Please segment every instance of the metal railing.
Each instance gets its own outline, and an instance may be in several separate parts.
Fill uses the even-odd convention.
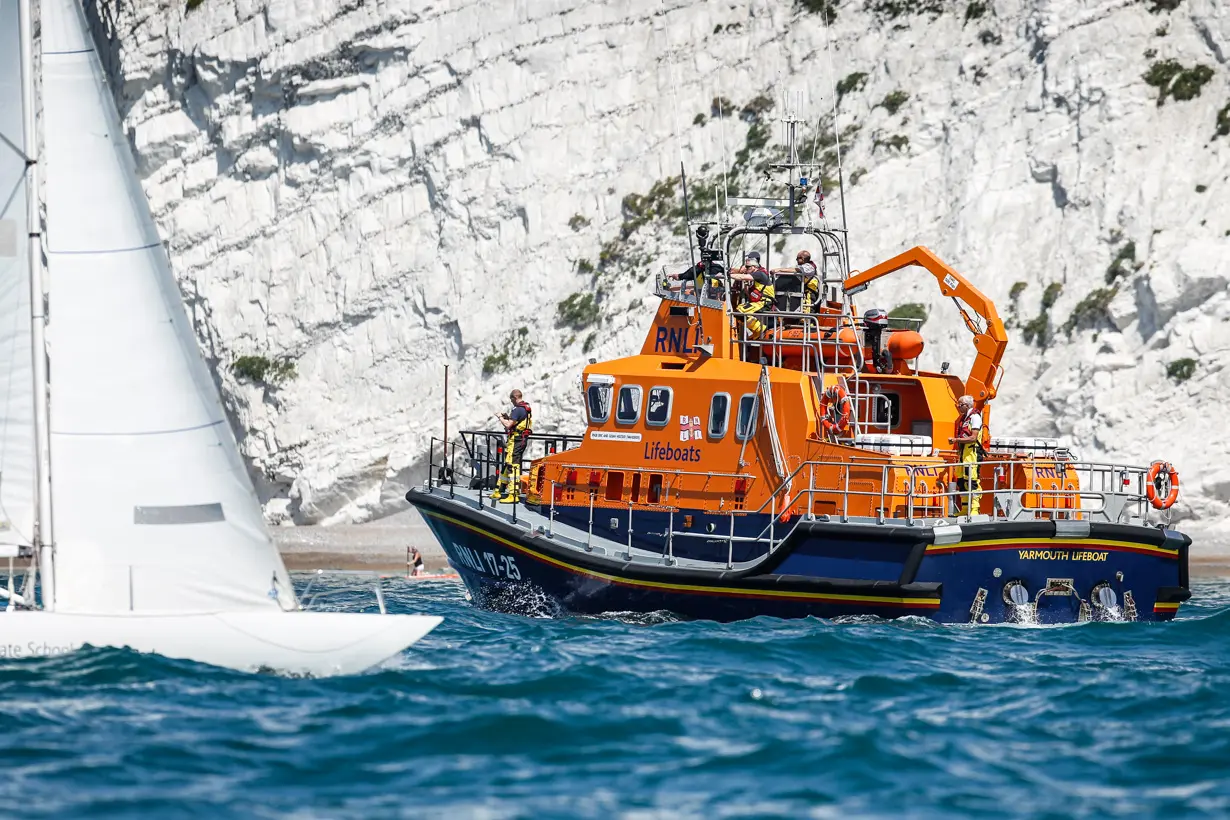
[[[587,498],[587,522],[571,525],[586,535],[580,546],[593,550],[595,510],[624,510],[627,514],[623,556],[630,561],[636,544],[635,513],[667,513],[665,529],[648,533],[661,542],[660,558],[668,564],[676,563],[675,539],[698,539],[725,544],[725,560],[711,559],[732,568],[736,544],[764,544],[764,555],[772,554],[801,520],[834,520],[872,525],[932,526],[981,520],[1006,521],[1037,520],[1097,521],[1142,526],[1170,523],[1169,512],[1153,509],[1146,496],[1146,467],[1045,458],[987,460],[970,465],[986,478],[978,491],[953,487],[966,468],[962,463],[906,464],[868,458],[851,461],[815,460],[802,463],[755,509],[738,508],[732,487],[731,498],[721,497],[717,509],[703,511],[706,516],[726,516],[725,526],[676,527],[677,517],[687,512],[688,495],[712,494],[711,480],[753,480],[749,474],[565,464],[561,468],[603,473],[601,482],[567,485],[550,479],[540,503],[548,505],[546,536],[555,538],[558,507],[565,487]],[[606,475],[612,472],[662,475],[659,496],[652,502],[623,494],[617,500],[605,496]],[[736,520],[768,514],[769,521],[756,534],[736,534]],[[701,485],[681,488],[682,479],[702,477]],[[979,513],[980,499],[991,498],[989,514]],[[642,540],[639,548],[658,554]],[[827,474],[826,485],[818,483],[821,472]]]
[[[429,439],[428,489],[448,487],[450,498],[455,497],[455,488],[460,480],[468,489],[478,490],[479,505],[486,505],[490,493],[495,487],[505,462],[508,433],[501,431],[475,430],[464,430],[450,442],[433,436]],[[532,462],[547,455],[579,447],[585,436],[562,434],[532,434],[527,437],[526,446],[519,465],[523,474]],[[461,459],[465,466],[458,466],[458,438],[462,446]],[[512,515],[515,522],[517,514],[517,505],[512,506]]]

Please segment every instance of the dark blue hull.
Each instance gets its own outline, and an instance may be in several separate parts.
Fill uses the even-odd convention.
[[[478,605],[495,610],[536,615],[669,612],[689,618],[731,621],[765,615],[784,618],[868,615],[888,618],[915,615],[946,623],[1001,623],[1020,619],[1022,610],[1005,601],[1005,587],[1015,582],[1024,586],[1035,605],[1030,616],[1040,623],[1068,623],[1084,618],[1123,617],[1123,613],[1092,605],[1094,588],[1109,587],[1124,610],[1134,609],[1137,620],[1170,620],[1187,597],[1187,552],[1190,540],[1181,534],[1137,527],[1092,524],[1088,538],[1057,538],[1053,522],[976,524],[963,527],[960,543],[936,545],[930,529],[889,525],[873,526],[797,520],[785,540],[751,571],[701,570],[623,562],[593,555],[515,526],[464,503],[414,490],[406,497],[419,509]],[[595,538],[612,556],[623,550],[627,542]],[[1063,581],[1076,594],[1045,594],[1047,587]]]

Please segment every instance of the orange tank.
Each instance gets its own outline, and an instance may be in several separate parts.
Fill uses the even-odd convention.
[[[887,349],[895,361],[914,359],[921,355],[924,349],[924,339],[918,332],[910,330],[897,330],[890,334],[887,341]]]

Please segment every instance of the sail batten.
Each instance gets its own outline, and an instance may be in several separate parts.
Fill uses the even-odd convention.
[[[62,612],[197,612],[294,606],[286,570],[264,527],[261,510],[204,361],[137,176],[135,165],[77,0],[44,0],[43,85],[47,255],[50,271],[51,451],[57,566],[56,606]]]
[[[34,413],[30,318],[30,285],[27,186],[26,126],[22,104],[22,74],[19,0],[0,0],[0,544],[26,546],[32,545],[36,515]]]

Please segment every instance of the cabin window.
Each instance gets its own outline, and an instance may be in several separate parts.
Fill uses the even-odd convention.
[[[666,425],[670,416],[673,393],[672,388],[659,386],[650,388],[648,404],[646,412],[646,425],[659,427]]]
[[[663,478],[662,474],[651,474],[648,483],[647,499],[646,500],[648,504],[659,504],[661,501]]]
[[[740,400],[736,428],[736,437],[742,441],[750,439],[755,435],[759,413],[757,394],[743,394]]]
[[[587,405],[591,424],[602,424],[609,419],[612,389],[610,385],[602,384],[590,384],[587,390]]]
[[[616,422],[620,424],[634,424],[639,418],[641,410],[643,392],[641,387],[637,385],[625,385],[620,388],[616,417]]]
[[[900,425],[901,417],[901,398],[899,394],[893,393],[881,393],[874,399],[875,407],[874,412],[876,425],[886,425],[889,430],[895,429]]]
[[[717,393],[712,397],[708,425],[708,434],[710,438],[719,439],[725,435],[728,425],[730,409],[730,395],[725,393]]]
[[[624,474],[622,471],[609,471],[607,474],[607,481],[605,495],[605,499],[609,501],[622,501]]]
[[[641,490],[641,474],[638,472],[633,474],[631,484],[630,502],[639,503]]]

